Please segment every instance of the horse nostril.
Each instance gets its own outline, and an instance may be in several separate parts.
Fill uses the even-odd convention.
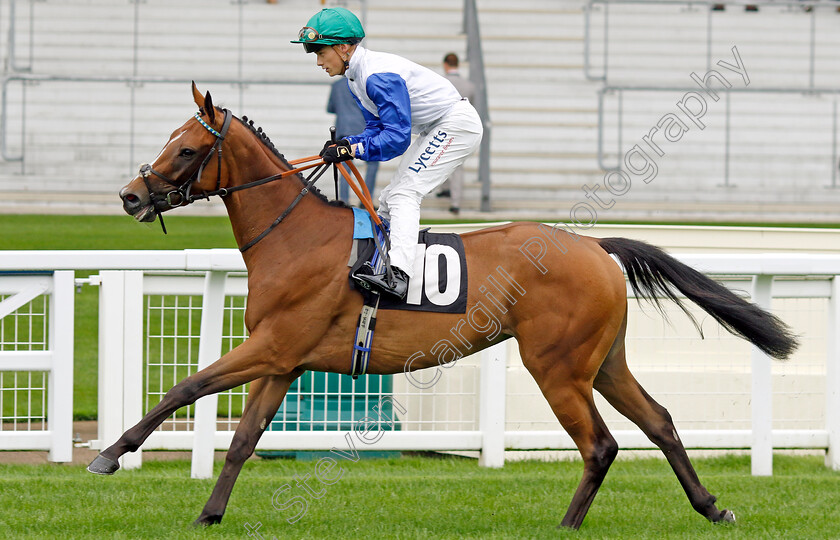
[[[122,190],[119,194],[123,202],[123,206],[127,211],[136,209],[142,206],[142,199],[137,195],[126,190]]]

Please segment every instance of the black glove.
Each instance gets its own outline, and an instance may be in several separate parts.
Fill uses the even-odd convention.
[[[333,143],[329,140],[329,145],[326,144],[320,155],[326,163],[337,163],[353,159],[350,142],[345,139],[341,139],[338,143]]]
[[[320,157],[324,157],[323,156],[327,149],[329,147],[336,144],[336,142],[330,139],[325,142],[323,147],[319,154]]]

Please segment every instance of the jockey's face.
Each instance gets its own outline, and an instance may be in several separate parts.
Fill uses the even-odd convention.
[[[315,52],[317,65],[326,71],[330,77],[344,74],[345,70],[345,60],[349,59],[352,54],[352,49],[350,45],[346,44],[324,46]]]

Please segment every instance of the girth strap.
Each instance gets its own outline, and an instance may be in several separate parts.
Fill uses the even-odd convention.
[[[351,366],[350,375],[355,379],[360,375],[366,374],[369,363],[372,347],[372,343],[380,297],[379,293],[372,291],[367,295],[365,295],[365,302],[362,308],[359,318],[353,346],[353,355],[351,361]]]

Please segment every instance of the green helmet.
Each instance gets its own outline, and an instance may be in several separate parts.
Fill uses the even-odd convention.
[[[292,40],[291,43],[302,43],[307,54],[316,51],[325,45],[334,45],[344,43],[354,44],[360,42],[365,36],[364,30],[360,21],[351,11],[341,7],[324,9],[312,16],[305,27],[300,30],[298,40]]]

